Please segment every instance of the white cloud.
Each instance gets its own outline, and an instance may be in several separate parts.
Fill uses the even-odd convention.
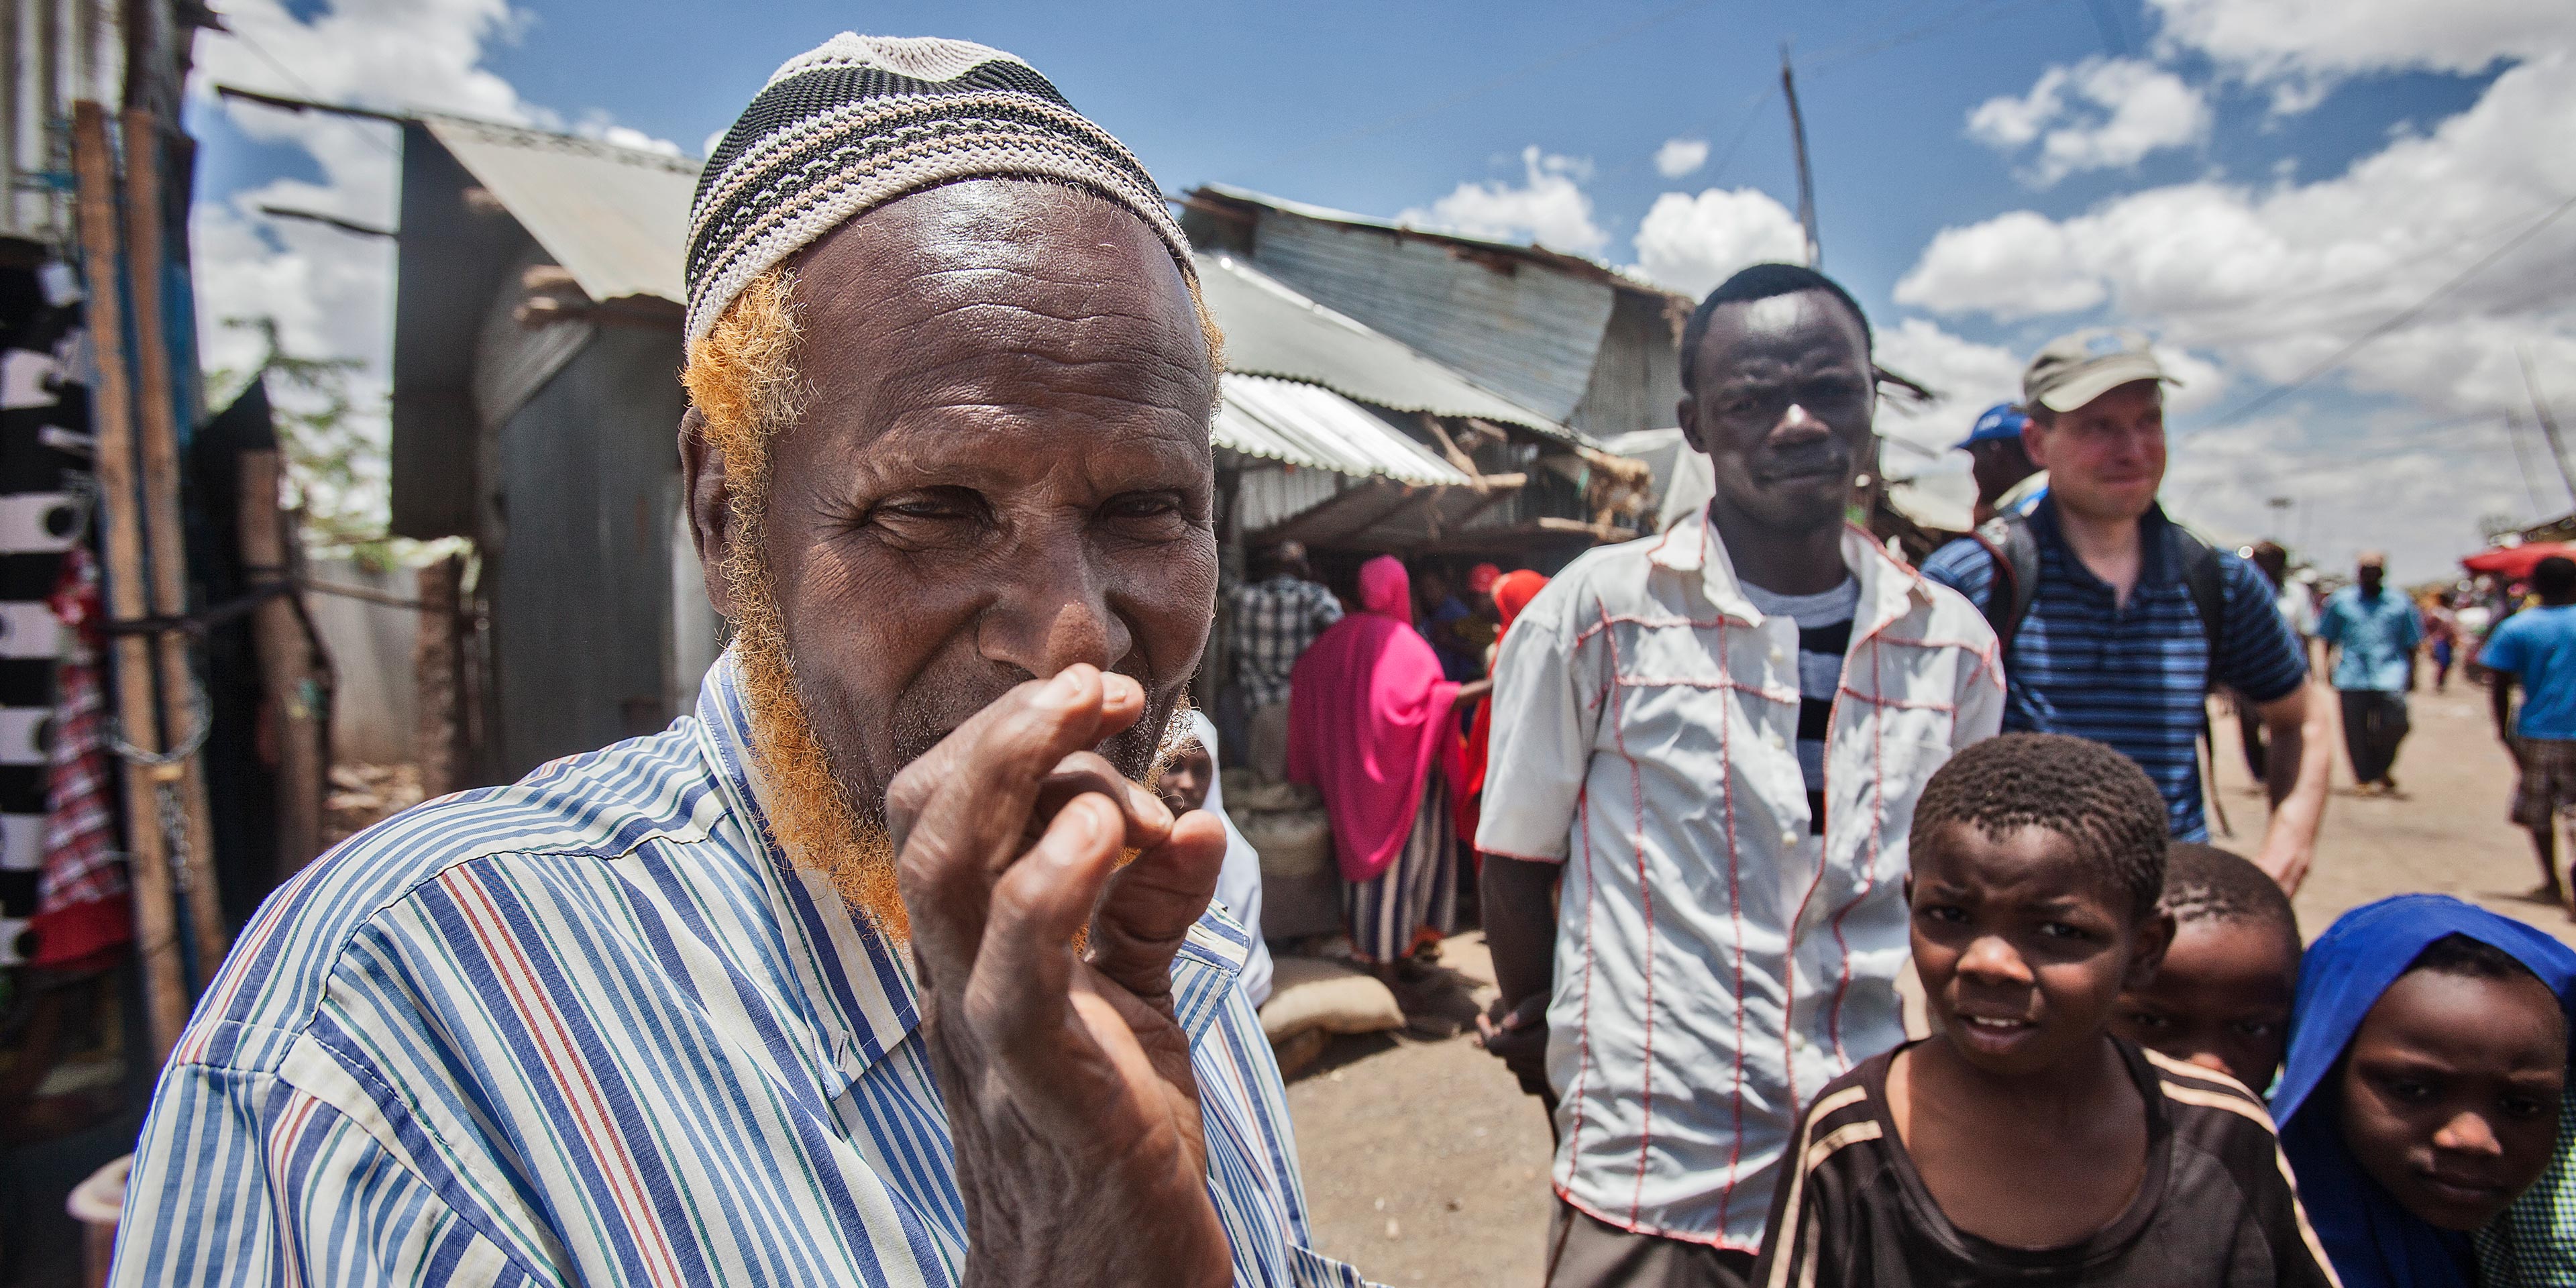
[[[2201,91],[2170,71],[2140,60],[2096,58],[2068,67],[2051,67],[2023,97],[2000,96],[1971,111],[1967,128],[1972,138],[2010,155],[2037,143],[2038,152],[2024,177],[2043,188],[2075,172],[2130,167],[2155,151],[2195,145],[2207,137],[2213,113]]]
[[[1535,144],[1522,150],[1525,182],[1462,183],[1426,208],[1408,208],[1397,215],[1398,224],[1499,239],[1529,239],[1558,250],[1593,253],[1606,244],[1609,236],[1592,220],[1592,201],[1578,184],[1591,173],[1588,161],[1541,152]]]
[[[1643,276],[1690,295],[1702,295],[1737,270],[1754,263],[1769,261],[1803,262],[1807,246],[1797,219],[1780,202],[1754,188],[1723,190],[1711,188],[1695,196],[1668,192],[1655,199],[1632,242],[1639,258],[1635,269]]]
[[[1892,292],[1897,303],[1949,313],[1981,312],[2004,320],[2087,309],[2101,303],[2109,294],[2101,277],[2089,268],[2065,225],[2024,209],[2007,213],[1973,225],[1942,229]]]
[[[386,110],[438,111],[572,132],[608,142],[672,155],[680,149],[593,111],[574,122],[522,98],[510,82],[480,65],[489,46],[513,38],[526,19],[505,0],[341,0],[301,21],[279,0],[232,0],[223,7],[232,35],[211,31],[198,41],[192,91],[199,109],[225,111],[233,125],[254,140],[298,148],[313,158],[323,180],[283,179],[194,205],[191,224],[202,357],[207,368],[242,373],[261,357],[257,331],[233,323],[262,317],[275,322],[281,347],[298,358],[354,358],[361,364],[351,381],[357,436],[376,448],[359,466],[361,507],[381,516],[384,500],[394,255],[391,243],[264,215],[261,206],[315,211],[382,228],[397,222],[397,144],[391,126],[325,114],[292,112],[214,99],[214,84]]]
[[[2273,89],[2275,110],[2296,111],[2312,107],[2335,82],[2355,74],[2395,70],[2425,70],[2466,74],[2481,71],[2500,59],[2536,59],[2567,48],[2570,23],[2564,0],[2288,0],[2148,0],[2161,19],[2161,46],[2205,53],[2239,80]]]
[[[1947,315],[1981,314],[2003,321],[2056,316],[2071,328],[2095,311],[2157,334],[2184,386],[2172,395],[2182,425],[2307,374],[2359,341],[2367,347],[2260,418],[2178,438],[2167,492],[2226,536],[2270,534],[2272,495],[2300,498],[2306,539],[2319,558],[2338,563],[2361,545],[2390,545],[2408,578],[2436,574],[2447,559],[2477,544],[2476,517],[2502,511],[2526,520],[2564,500],[2556,487],[2531,501],[2494,416],[2527,403],[2516,353],[2526,349],[2552,388],[2576,386],[2576,216],[2564,219],[2452,290],[2444,287],[2576,192],[2576,31],[2563,21],[2549,39],[2530,8],[2462,0],[2459,32],[2436,32],[2390,6],[2359,4],[2366,41],[2338,21],[2286,27],[2272,21],[2303,7],[2280,3],[2202,7],[2166,0],[2168,39],[2206,42],[2230,73],[2313,87],[2319,78],[2393,67],[2474,67],[2513,57],[2470,107],[2425,128],[2401,130],[2338,173],[2301,183],[2294,168],[2248,183],[2210,179],[2132,191],[2060,220],[2021,210],[1937,234],[1894,291],[1899,303]],[[1988,121],[1998,140],[2019,128],[2006,112]],[[2370,334],[2420,304],[2423,310],[2385,335]]]
[[[1710,149],[1706,140],[1675,138],[1664,142],[1655,153],[1654,163],[1658,173],[1667,178],[1677,178],[1696,171],[1706,163]]]
[[[2071,312],[2104,303],[2176,344],[2222,355],[2227,364],[2265,382],[2295,378],[2371,328],[2421,300],[2576,191],[2576,157],[2562,143],[2576,134],[2576,57],[2560,54],[2509,69],[2469,108],[2424,134],[2401,136],[2331,179],[2257,186],[2204,181],[2133,192],[2061,221],[2022,211],[1938,234],[1895,291],[1899,302],[1944,313],[1984,313],[2002,319]],[[2576,220],[2571,220],[2440,300],[2411,324],[2377,342],[2340,377],[2353,390],[2399,395],[2441,415],[2455,415],[2520,398],[2511,346],[2524,343],[2548,360],[2576,361]]]
[[[1899,398],[1883,399],[1876,423],[1881,434],[1924,448],[1923,453],[1889,458],[1890,473],[1902,476],[1925,456],[1943,454],[1969,431],[1979,414],[1995,403],[2019,399],[2022,359],[2004,347],[1969,341],[1924,318],[1906,317],[1894,326],[1877,329],[1875,358],[1882,365],[1919,382],[1940,396],[1930,404],[1915,404]],[[1963,454],[1951,463],[1951,468],[1963,468]]]

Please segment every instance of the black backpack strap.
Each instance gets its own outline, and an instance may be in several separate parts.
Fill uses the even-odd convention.
[[[2208,652],[2209,675],[2205,682],[2213,683],[2224,637],[2225,605],[2224,570],[2220,553],[2180,526],[2169,522],[2167,526],[2175,543],[2175,551],[2188,593],[2200,620]]]
[[[1999,515],[1969,534],[1989,555],[1994,571],[1983,613],[2003,649],[2007,652],[2036,597],[2041,574],[2038,544],[2025,517]]]

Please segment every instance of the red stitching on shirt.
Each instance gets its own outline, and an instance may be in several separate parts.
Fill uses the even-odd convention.
[[[1619,702],[1613,702],[1605,717],[1611,721],[1615,747],[1630,771],[1632,794],[1632,846],[1637,869],[1644,938],[1641,958],[1643,969],[1643,1025],[1641,1069],[1641,1122],[1635,1181],[1630,1212],[1631,1220],[1638,1219],[1642,1208],[1642,1190],[1650,1154],[1653,1117],[1653,1081],[1652,1050],[1654,1031],[1654,911],[1652,887],[1643,842],[1642,771],[1626,747]],[[1607,634],[1612,674],[1618,676],[1619,660],[1615,635]]]
[[[1617,685],[1624,688],[1647,687],[1667,687],[1715,690],[1725,689],[1754,695],[1772,702],[1793,705],[1803,700],[1802,694],[1725,679],[1671,678],[1621,675],[1616,678]]]
[[[1734,764],[1731,753],[1732,713],[1720,711],[1721,773],[1732,934],[1734,1029],[1732,1081],[1728,1084],[1731,1120],[1726,1184],[1720,1198],[1716,1222],[1721,1232],[1725,1229],[1732,1196],[1740,1181],[1741,1170],[1745,1044],[1744,935],[1740,888],[1741,867],[1733,793]],[[1717,655],[1721,667],[1729,660],[1723,623],[1719,627]]]
[[[1858,700],[1876,707],[1915,710],[1930,710],[1955,713],[1954,704],[1924,700],[1912,700],[1897,698],[1884,698],[1862,693],[1844,686],[1838,692],[1848,694]]]
[[[1840,1032],[1840,1020],[1852,976],[1850,952],[1843,928],[1844,919],[1875,887],[1878,864],[1883,857],[1885,816],[1884,721],[1873,720],[1871,840],[1868,861],[1860,866],[1856,891],[1850,901],[1835,911],[1829,922],[1839,954],[1839,972],[1828,1014],[1828,1036],[1838,1061],[1847,1068],[1851,1063]],[[1874,689],[1883,689],[1882,654],[1873,646],[1871,676]]]

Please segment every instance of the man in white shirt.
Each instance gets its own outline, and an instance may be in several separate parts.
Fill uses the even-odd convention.
[[[1952,751],[1997,732],[2005,697],[1993,633],[1965,598],[1922,578],[1845,519],[1858,476],[1873,467],[1875,387],[1867,322],[1845,291],[1807,268],[1760,264],[1723,283],[1696,311],[1683,335],[1681,425],[1691,447],[1709,455],[1717,485],[1709,507],[1656,537],[1589,552],[1565,570],[1523,611],[1497,661],[1490,774],[1480,832],[1485,918],[1503,996],[1488,1019],[1489,1045],[1534,1083],[1540,1031],[1559,1140],[1551,1179],[1560,1203],[1549,1236],[1549,1285],[1739,1284],[1750,1271],[1799,1099],[1904,1037],[1895,980],[1907,957],[1907,835],[1915,795]]]

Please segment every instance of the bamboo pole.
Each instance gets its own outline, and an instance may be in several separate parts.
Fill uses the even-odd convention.
[[[127,253],[136,348],[136,387],[142,487],[141,511],[145,523],[151,598],[156,615],[174,619],[187,613],[187,582],[177,449],[175,393],[160,301],[165,229],[160,184],[161,132],[151,112],[132,108],[123,114],[127,191]],[[229,946],[213,854],[213,833],[201,752],[192,747],[171,764],[154,768],[164,778],[175,771],[184,820],[186,901],[201,979],[210,979]],[[189,738],[211,714],[200,704],[185,634],[169,630],[156,639],[164,738],[174,741]]]
[[[254,614],[253,627],[266,696],[265,706],[276,748],[278,839],[274,876],[280,883],[297,873],[320,852],[324,775],[319,705],[314,699],[314,655],[293,598],[302,594],[299,588],[264,600]],[[281,458],[277,448],[263,448],[242,453],[239,459],[239,546],[244,563],[254,578],[288,580],[295,576],[298,561],[289,555],[289,526],[279,505]]]
[[[106,531],[107,599],[111,623],[148,616],[139,515],[131,501],[136,477],[131,393],[126,374],[114,180],[103,108],[85,100],[74,105],[73,132],[77,219],[89,289],[86,317],[99,376],[91,407]],[[131,765],[123,776],[138,957],[143,971],[148,1029],[156,1067],[166,1061],[184,1026],[190,1002],[182,977],[172,876],[157,813],[155,787],[147,775]],[[119,720],[130,738],[157,746],[149,644],[138,635],[114,636],[112,679]]]

